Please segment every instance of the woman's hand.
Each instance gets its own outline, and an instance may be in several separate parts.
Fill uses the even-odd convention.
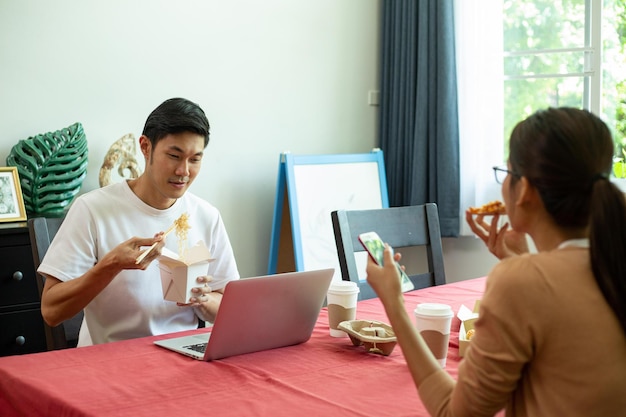
[[[398,300],[403,300],[401,289],[401,281],[399,272],[396,264],[401,258],[400,252],[394,255],[391,247],[387,243],[383,253],[384,259],[384,266],[380,266],[369,257],[366,269],[367,275],[367,281],[372,288],[384,304]]]
[[[491,253],[500,259],[529,252],[527,240],[525,234],[517,232],[511,228],[507,221],[502,227],[498,228],[499,214],[493,215],[491,223],[487,223],[483,214],[476,215],[476,219],[470,211],[466,211],[466,220],[471,229],[485,244]]]

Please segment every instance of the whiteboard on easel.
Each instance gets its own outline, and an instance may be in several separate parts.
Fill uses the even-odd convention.
[[[330,212],[340,209],[352,210],[389,207],[382,150],[375,150],[366,154],[309,155],[299,156],[287,153],[281,154],[270,254],[269,273],[321,269],[331,267],[335,268],[335,279],[341,279],[340,270]]]

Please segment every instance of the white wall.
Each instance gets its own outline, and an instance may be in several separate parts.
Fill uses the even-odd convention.
[[[128,132],[139,137],[148,113],[168,97],[183,96],[201,104],[213,128],[202,171],[191,190],[220,208],[230,235],[241,274],[247,276],[266,273],[279,154],[287,150],[297,154],[353,153],[369,152],[375,146],[376,108],[367,104],[367,92],[377,88],[379,0],[228,0],[110,0],[105,2],[22,0],[0,2],[0,165],[4,165],[12,146],[22,139],[82,122],[89,144],[89,168],[82,192],[98,187],[98,172],[109,145]],[[456,280],[485,274],[494,262],[473,237],[444,241],[449,279]]]

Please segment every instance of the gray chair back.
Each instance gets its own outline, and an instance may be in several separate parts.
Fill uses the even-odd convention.
[[[358,240],[359,234],[372,231],[377,232],[381,239],[396,249],[411,247],[425,247],[428,267],[427,272],[412,275],[408,274],[416,289],[445,284],[446,280],[443,259],[443,254],[437,206],[433,202],[421,205],[378,209],[360,210],[337,210],[332,212],[331,216],[341,272],[342,279],[357,282],[360,289],[359,299],[367,299],[376,297],[375,293],[366,281],[359,279],[354,253],[365,251]]]
[[[51,218],[37,217],[28,220],[28,225],[30,237],[35,270],[37,270],[41,262],[60,226],[64,218]],[[84,314],[81,310],[77,315],[55,327],[51,327],[44,323],[46,333],[47,349],[51,350],[76,347],[78,340],[78,335]],[[36,273],[37,282],[40,298],[44,287],[45,279],[43,275]]]

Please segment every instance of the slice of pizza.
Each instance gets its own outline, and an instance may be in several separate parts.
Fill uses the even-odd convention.
[[[506,214],[505,207],[503,203],[497,200],[495,200],[478,207],[471,207],[467,210],[472,214],[493,215],[498,214]]]

